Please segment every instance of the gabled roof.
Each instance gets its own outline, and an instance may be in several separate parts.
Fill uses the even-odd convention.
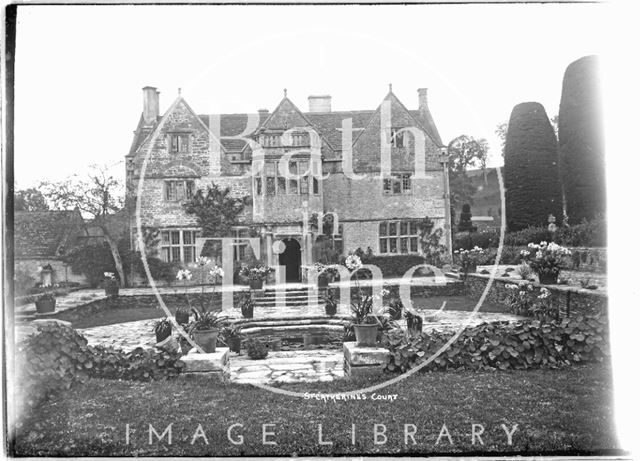
[[[352,140],[354,144],[363,130],[380,110],[380,106],[374,110],[335,111],[329,112],[303,112],[285,95],[273,112],[260,112],[259,127],[252,133],[244,136],[249,137],[269,125],[284,104],[290,104],[303,121],[316,129],[323,140],[335,151],[340,151],[342,147],[342,135],[341,128],[343,119],[352,118],[352,128],[361,130],[354,132]],[[225,152],[241,152],[247,148],[247,142],[241,139],[229,139],[225,137],[241,135],[246,128],[248,118],[246,114],[217,114],[220,118],[220,129],[221,143]],[[432,140],[439,146],[443,146],[439,133],[429,110],[423,115],[420,110],[408,110],[396,96],[390,91],[383,101],[392,96],[398,103],[415,121],[417,126],[423,129]],[[172,109],[168,109],[164,116],[158,118],[155,124],[151,127],[145,127],[142,114],[135,133],[130,153],[133,154],[155,130],[162,120]],[[197,116],[204,126],[211,131],[209,115],[203,114]],[[187,107],[193,112],[184,99],[180,95],[172,107],[181,99]]]
[[[16,258],[57,258],[76,243],[71,238],[79,234],[87,235],[85,223],[78,209],[69,211],[14,212],[14,253]]]

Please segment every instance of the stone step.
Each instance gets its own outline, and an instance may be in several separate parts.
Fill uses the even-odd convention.
[[[342,326],[347,320],[336,318],[319,318],[317,319],[312,319],[296,320],[292,321],[288,320],[271,320],[267,319],[259,321],[249,321],[242,325],[236,325],[242,329],[260,327],[296,326],[328,325],[338,325]]]
[[[311,293],[307,290],[291,290],[284,291],[268,290],[261,295],[264,297],[276,297],[277,295],[289,297],[303,296],[307,296]]]
[[[254,301],[256,306],[261,307],[277,307],[279,302],[280,303],[285,306],[304,306],[309,305],[310,299],[282,300],[278,301],[274,300],[264,300],[260,299]],[[311,300],[311,305],[316,306],[318,305],[317,301]]]
[[[342,334],[344,330],[343,325],[319,324],[314,325],[293,325],[271,326],[264,326],[245,328],[242,329],[242,333],[248,336],[254,336],[259,334],[272,336],[281,335],[287,335],[287,337],[300,337],[306,334],[316,335],[317,334],[328,334],[332,333],[337,334]]]

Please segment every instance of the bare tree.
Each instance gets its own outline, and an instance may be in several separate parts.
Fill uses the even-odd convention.
[[[66,210],[78,208],[83,215],[92,217],[93,224],[101,229],[103,238],[109,247],[122,285],[126,282],[122,259],[118,250],[117,243],[111,235],[107,223],[109,215],[122,210],[124,206],[124,188],[121,182],[110,173],[110,167],[106,165],[91,165],[90,170],[86,177],[74,175],[64,180],[56,182],[42,182],[39,188],[53,209]]]

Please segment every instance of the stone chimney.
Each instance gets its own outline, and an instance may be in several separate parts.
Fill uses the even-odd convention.
[[[428,110],[427,95],[427,88],[420,88],[416,91],[418,91],[419,99],[419,105],[418,107],[421,114],[425,114]]]
[[[309,105],[309,112],[313,113],[324,112],[331,112],[331,95],[313,95],[308,97]]]
[[[155,87],[147,86],[143,88],[143,116],[146,124],[154,123],[159,115],[159,93]]]

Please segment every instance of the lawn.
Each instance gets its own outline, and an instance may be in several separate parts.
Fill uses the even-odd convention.
[[[22,456],[240,456],[393,454],[488,453],[565,454],[614,453],[618,446],[613,428],[612,395],[609,369],[602,364],[556,370],[497,372],[433,372],[416,375],[378,391],[378,395],[398,395],[394,400],[373,400],[371,393],[365,394],[366,400],[327,401],[283,396],[246,385],[220,385],[209,383],[182,381],[143,383],[93,380],[41,406],[17,431],[13,447],[14,454]],[[368,382],[338,382],[282,386],[300,392],[342,392],[356,389]],[[172,444],[168,445],[168,437],[149,443],[149,423],[160,434],[171,424]],[[471,443],[473,424],[483,425],[482,442]],[[332,441],[333,445],[319,445],[318,424],[322,425],[323,441]],[[517,424],[510,446],[503,425],[510,431]],[[451,439],[443,434],[439,444],[435,444],[445,424]],[[375,444],[374,430],[383,431],[384,424],[386,440],[379,435]],[[416,435],[405,440],[404,430],[411,431]],[[352,444],[352,423],[356,428],[355,445]],[[229,429],[233,440],[242,444],[234,444],[226,437]],[[263,431],[268,433],[265,440],[276,444],[263,444]],[[126,424],[129,424],[129,444],[126,443]]]

